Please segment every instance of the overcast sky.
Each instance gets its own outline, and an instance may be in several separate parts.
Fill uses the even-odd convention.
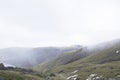
[[[120,0],[0,0],[0,48],[11,47],[28,47],[49,46],[66,46],[79,44],[82,45],[90,45],[100,43],[102,42],[120,38]]]

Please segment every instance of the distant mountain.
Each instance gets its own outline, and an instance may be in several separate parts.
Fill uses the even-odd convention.
[[[2,64],[6,67],[16,67],[16,66],[6,63],[4,63]]]
[[[26,68],[30,68],[45,61],[46,61],[50,60],[60,55],[61,54],[63,54],[65,52],[79,49],[81,46],[80,46],[76,45],[78,46],[64,47],[46,47],[30,48],[10,48],[0,49],[0,62],[2,62],[17,66],[17,67]]]

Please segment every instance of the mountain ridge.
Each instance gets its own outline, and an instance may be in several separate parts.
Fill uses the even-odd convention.
[[[72,47],[45,47],[29,48],[23,48],[19,47],[11,48],[0,49],[0,62],[2,62],[14,65],[18,67],[25,68],[32,68],[32,67],[45,61],[47,61],[53,58],[58,56],[59,55],[64,53],[65,52],[77,49],[81,46],[74,46]]]

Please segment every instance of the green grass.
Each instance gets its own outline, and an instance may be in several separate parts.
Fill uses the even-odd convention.
[[[91,74],[95,73],[103,76],[107,78],[113,78],[118,76],[119,74],[120,76],[120,61],[115,61],[117,62],[113,62],[102,64],[98,64],[84,63],[76,65],[74,65],[74,63],[58,67],[52,70],[52,72],[53,70],[55,74],[56,73],[61,74],[67,77],[74,74],[71,73],[76,70],[77,70],[79,71],[75,74],[79,75],[80,80],[84,80]],[[63,71],[64,72],[59,73],[62,69]]]
[[[41,78],[43,77],[36,76],[38,75],[28,74],[29,73],[25,74],[17,71],[7,70],[1,70],[0,73],[0,77],[4,78],[6,80],[45,80],[43,79]]]

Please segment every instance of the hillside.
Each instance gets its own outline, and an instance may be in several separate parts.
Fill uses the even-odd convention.
[[[59,56],[55,59],[51,61],[46,62],[35,67],[34,66],[34,70],[39,71],[51,71],[59,75],[61,75],[65,77],[66,78],[72,75],[76,74],[80,80],[85,80],[89,75],[94,73],[97,74],[104,76],[106,78],[114,78],[120,76],[120,43],[119,41],[115,42],[113,40],[113,42],[101,44],[91,48],[88,48],[84,47],[79,50],[71,52],[69,52]],[[77,70],[77,72],[75,73],[71,73],[75,71]],[[58,77],[56,78],[60,78],[62,77]]]
[[[39,64],[39,65],[33,68],[36,70],[37,69],[38,72],[40,70],[40,71],[46,71],[50,69],[56,67],[70,63],[85,57],[89,55],[87,52],[88,52],[87,48],[86,47],[82,47],[79,50],[68,51],[68,52],[66,52],[63,54],[59,56],[52,60],[44,62],[45,63]],[[38,68],[38,69],[37,68]]]

